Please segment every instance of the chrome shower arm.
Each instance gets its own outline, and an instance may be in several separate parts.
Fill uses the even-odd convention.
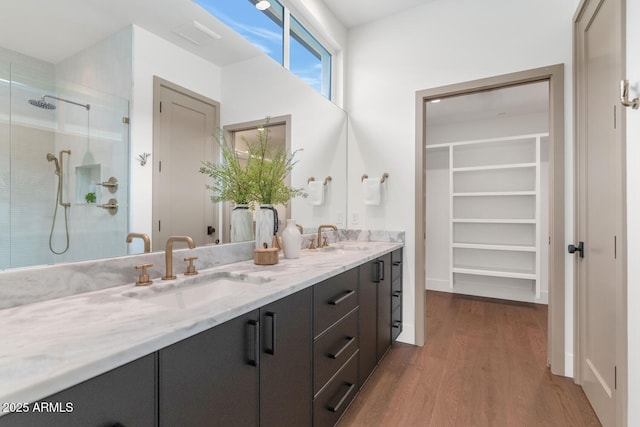
[[[69,100],[64,98],[58,97],[52,95],[44,94],[41,99],[44,100],[45,98],[49,98],[64,102],[78,106],[85,108],[88,112],[90,109],[90,104],[83,104]]]

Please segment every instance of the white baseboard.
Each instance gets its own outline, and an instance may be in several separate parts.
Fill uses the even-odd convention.
[[[449,280],[436,279],[426,278],[426,284],[425,288],[428,290],[440,291],[445,292],[453,292],[453,290],[451,289]]]
[[[575,377],[574,376],[574,355],[570,353],[565,353],[565,365],[564,376],[571,378]]]

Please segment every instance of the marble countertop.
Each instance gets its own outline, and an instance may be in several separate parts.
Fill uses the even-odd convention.
[[[199,277],[214,273],[229,274],[259,283],[248,291],[243,287],[238,291],[193,308],[167,307],[145,299],[147,295],[157,294],[187,283],[181,274],[175,282],[154,278],[154,284],[142,289],[131,284],[0,310],[0,329],[2,333],[0,349],[0,403],[31,402],[43,398],[98,375],[305,288],[401,247],[402,243],[353,241],[336,243],[327,250],[302,250],[299,259],[280,259],[278,264],[270,266],[256,266],[252,260],[233,263],[200,271]]]

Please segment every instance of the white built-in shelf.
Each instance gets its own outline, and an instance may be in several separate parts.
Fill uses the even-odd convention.
[[[476,223],[483,224],[481,223],[490,224],[535,224],[538,222],[534,219],[503,219],[487,218],[483,219],[479,218],[454,218],[451,223]]]
[[[467,267],[462,266],[458,267],[453,267],[452,273],[463,274],[509,278],[537,280],[537,276],[536,272],[518,270],[496,269],[473,267]]]
[[[482,166],[462,167],[452,168],[452,172],[461,172],[484,171],[499,170],[508,169],[512,169],[535,168],[537,163],[511,163],[513,164],[491,165]]]
[[[462,249],[492,250],[503,251],[526,252],[536,252],[536,246],[514,245],[508,245],[488,244],[466,243],[453,243],[453,248]]]
[[[482,197],[505,196],[536,196],[538,192],[534,191],[497,191],[495,192],[464,192],[452,193],[452,197]]]
[[[519,292],[529,292],[533,301],[540,299],[540,240],[541,140],[549,135],[541,133],[428,145],[427,149],[449,148],[449,233],[450,287],[456,291],[456,275],[485,276],[498,278],[531,280],[535,284],[528,291],[520,286],[515,286]],[[491,242],[485,230],[486,241],[476,240],[472,243],[454,243],[454,224],[476,224],[487,229],[486,224],[515,224],[516,230],[522,225],[522,234],[529,235],[532,225],[535,229],[535,244],[496,244]],[[530,269],[517,268],[518,258],[506,252],[525,253],[532,257],[533,263]],[[496,203],[500,199],[501,210],[492,209],[493,215],[505,218],[477,218],[487,211],[487,203]],[[533,203],[534,212],[524,218],[518,218],[522,212],[523,203]],[[480,265],[459,265],[470,256]],[[471,288],[474,281],[466,278],[460,282],[462,287]],[[463,191],[454,192],[454,185],[464,181]],[[483,295],[488,289],[480,289],[478,293]],[[493,264],[500,264],[501,268],[495,268]],[[510,225],[509,232],[514,232],[514,228]],[[473,251],[479,251],[477,259]],[[499,251],[503,253],[492,253],[488,251]],[[516,299],[522,299],[522,295],[518,295]],[[467,218],[455,218],[462,215]],[[478,176],[477,182],[472,178]]]

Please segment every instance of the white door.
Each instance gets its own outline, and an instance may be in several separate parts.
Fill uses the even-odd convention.
[[[624,356],[620,350],[623,294],[623,207],[623,142],[619,90],[622,60],[621,54],[621,0],[591,0],[586,2],[576,22],[577,142],[576,207],[577,233],[576,240],[584,243],[584,257],[575,251],[577,266],[576,290],[578,297],[578,356],[577,377],[603,425],[614,426],[621,422],[617,412],[617,365]]]
[[[214,206],[210,199],[210,191],[206,188],[209,178],[198,171],[204,160],[214,161],[214,131],[217,124],[218,104],[189,93],[183,93],[180,89],[168,84],[159,84],[155,96],[160,100],[155,116],[154,136],[153,213],[153,250],[163,250],[168,236],[185,235],[192,237],[196,246],[217,242],[218,237],[217,222],[214,217]]]

